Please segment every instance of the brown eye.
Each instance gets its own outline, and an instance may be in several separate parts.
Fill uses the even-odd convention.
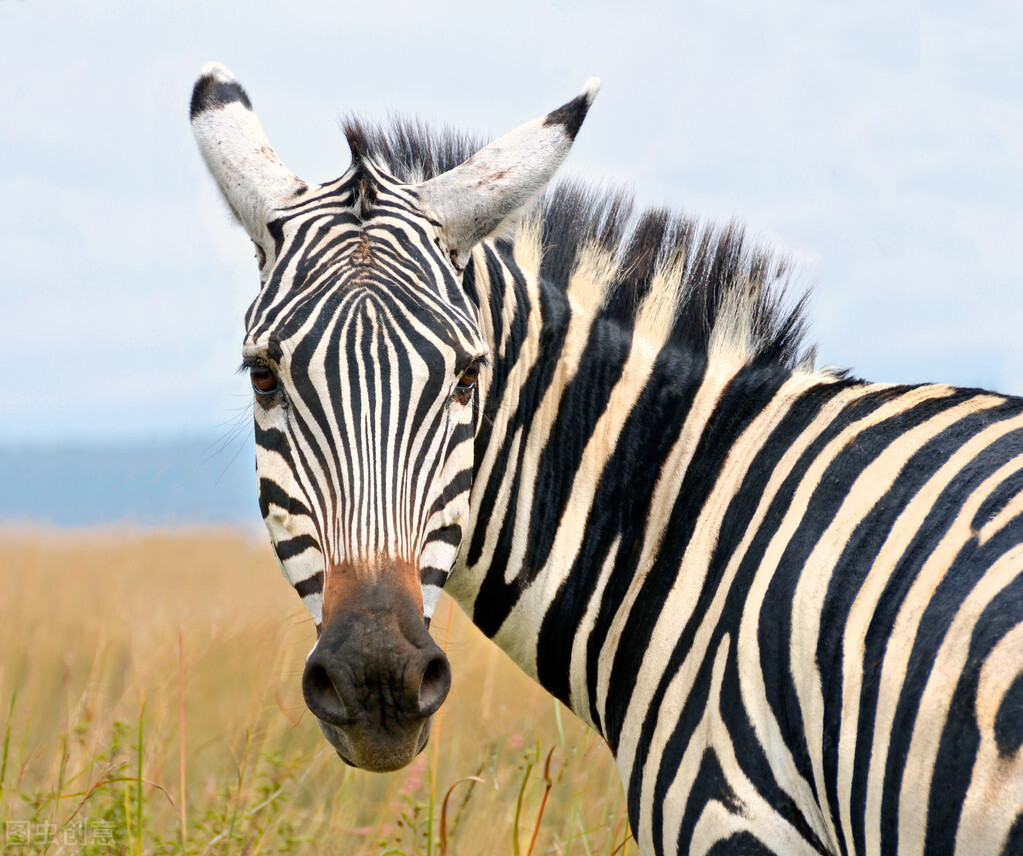
[[[476,385],[479,374],[479,365],[473,364],[463,373],[458,382],[457,386],[460,391],[471,391]]]
[[[456,385],[454,396],[455,400],[463,404],[468,403],[476,386],[479,374],[479,364],[473,363],[460,377]]]
[[[250,367],[250,377],[253,388],[256,393],[260,395],[268,395],[273,393],[277,390],[278,384],[277,380],[272,371],[266,365],[258,365]]]

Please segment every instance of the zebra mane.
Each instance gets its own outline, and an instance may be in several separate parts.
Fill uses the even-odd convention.
[[[562,289],[579,305],[636,333],[704,355],[729,356],[744,363],[812,369],[815,349],[805,345],[807,289],[793,295],[791,261],[773,249],[750,241],[739,224],[715,225],[667,208],[637,209],[631,193],[621,188],[594,186],[570,177],[555,180],[526,214],[499,229],[494,237],[511,239],[519,265],[538,276],[545,287]],[[415,118],[395,116],[386,124],[368,124],[352,116],[341,121],[349,144],[405,183],[418,183],[450,170],[469,158],[489,141],[482,137],[449,128],[436,129]]]

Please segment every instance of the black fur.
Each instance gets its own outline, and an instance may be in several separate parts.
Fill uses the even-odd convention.
[[[574,141],[589,109],[591,102],[586,96],[581,94],[552,112],[545,117],[544,124],[548,126],[558,124],[562,125],[567,135]]]
[[[199,113],[224,107],[232,103],[239,102],[248,110],[252,111],[252,104],[247,94],[242,86],[236,82],[227,83],[220,81],[209,75],[203,75],[197,81],[193,89],[190,105],[190,120],[195,118]]]

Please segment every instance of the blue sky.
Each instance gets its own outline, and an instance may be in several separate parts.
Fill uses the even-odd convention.
[[[815,292],[810,318],[820,360],[877,380],[940,380],[1023,393],[1023,67],[1023,6],[1017,3],[633,2],[474,4],[457,2],[346,4],[55,2],[0,0],[0,275],[5,353],[0,412],[0,444],[223,433],[250,406],[246,378],[237,376],[243,313],[258,284],[250,243],[230,221],[197,155],[186,116],[191,84],[203,63],[214,58],[229,66],[247,88],[273,144],[289,167],[309,181],[340,175],[349,160],[336,120],[349,110],[380,118],[393,109],[497,135],[565,101],[594,73],[605,81],[567,167],[591,179],[629,183],[645,204],[670,204],[717,220],[739,217],[753,234],[795,254]]]

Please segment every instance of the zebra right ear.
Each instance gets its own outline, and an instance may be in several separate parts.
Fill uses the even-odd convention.
[[[500,223],[525,205],[543,189],[567,156],[577,133],[600,87],[599,78],[590,78],[577,97],[556,110],[516,129],[486,146],[462,164],[415,187],[425,209],[440,225],[441,235],[457,268],[463,269],[474,245],[496,229]]]
[[[212,62],[205,65],[193,89],[190,108],[191,123],[196,141],[208,168],[235,217],[244,227],[253,241],[265,252],[272,246],[266,225],[280,206],[307,189],[307,185],[285,167],[270,145],[245,91],[230,71],[218,63]]]

